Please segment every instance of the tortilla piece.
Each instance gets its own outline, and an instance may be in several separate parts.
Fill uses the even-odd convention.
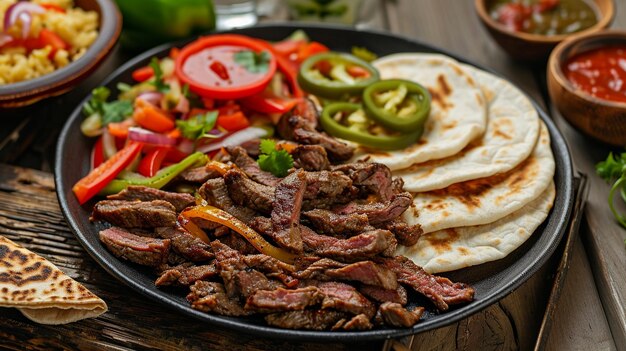
[[[414,194],[413,204],[402,216],[410,224],[420,224],[424,234],[448,228],[478,225],[494,222],[518,210],[541,195],[552,181],[555,170],[555,164],[550,145],[550,137],[547,128],[542,121],[539,139],[531,155],[514,169],[508,172],[484,178],[454,184],[446,188],[429,192]]]
[[[432,99],[430,115],[425,125],[424,133],[417,143],[402,150],[386,152],[359,148],[351,161],[364,160],[386,164],[391,170],[397,170],[430,160],[449,157],[459,152],[473,140],[481,136],[485,132],[487,121],[487,104],[480,88],[473,77],[464,70],[457,61],[443,55],[410,53],[390,55],[375,61],[374,65],[379,71],[383,79],[397,78],[410,80],[421,84],[430,90]]]
[[[404,181],[404,189],[413,192],[422,192],[445,188],[452,184],[491,176],[500,173],[507,172],[514,168],[529,156],[535,145],[539,135],[540,123],[536,110],[525,94],[510,83],[491,74],[467,65],[463,65],[464,69],[472,74],[482,89],[488,103],[488,117],[487,130],[482,138],[474,141],[458,154],[448,158],[413,165],[405,169],[394,172],[394,176],[400,176]]]
[[[88,290],[82,285],[66,275],[50,262],[4,237],[0,235],[0,307],[12,307],[17,308],[28,318],[38,323],[56,325],[74,322],[86,318],[96,317],[107,311],[106,303]]]
[[[553,205],[555,194],[555,185],[552,181],[547,189],[540,196],[519,210],[495,222],[479,226],[452,228],[423,235],[417,244],[409,247],[399,246],[396,253],[407,257],[430,273],[438,273],[451,271],[500,259],[506,256],[523,244],[546,218]]]

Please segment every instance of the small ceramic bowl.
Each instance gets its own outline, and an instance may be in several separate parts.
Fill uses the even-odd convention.
[[[46,75],[37,78],[4,85],[0,85],[0,108],[13,108],[32,104],[42,99],[58,95],[68,91],[85,78],[98,67],[111,51],[120,35],[122,22],[122,18],[113,0],[76,0],[74,5],[86,10],[97,11],[100,21],[98,37],[82,57],[64,67]]]
[[[497,43],[511,56],[516,60],[525,61],[545,61],[554,47],[569,36],[583,34],[593,33],[608,27],[613,21],[615,13],[615,7],[614,0],[593,0],[599,11],[599,21],[593,26],[582,31],[570,34],[550,36],[511,31],[491,17],[488,11],[488,5],[492,0],[475,0],[475,8],[482,23]]]
[[[564,63],[570,58],[578,54],[594,49],[611,45],[626,45],[626,31],[618,31],[612,30],[576,36],[559,44],[553,51],[549,58],[547,78],[550,98],[561,114],[569,123],[587,135],[606,143],[617,146],[626,146],[626,103],[614,102],[597,98],[585,92],[575,88],[571,82],[566,78],[562,69]]]

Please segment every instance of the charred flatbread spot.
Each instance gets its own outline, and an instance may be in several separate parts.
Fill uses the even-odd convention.
[[[465,256],[469,255],[469,250],[467,250],[467,249],[463,247],[459,247],[458,249],[457,247],[457,251],[462,255]]]
[[[8,247],[5,245],[0,245],[0,259],[4,259],[10,251]]]
[[[481,106],[484,104],[483,97],[478,93],[474,96],[476,96],[477,103]]]
[[[437,199],[429,203],[425,206],[426,209],[435,211],[436,210],[442,210],[446,208],[447,206],[447,204],[442,200],[444,199]]]
[[[493,136],[502,138],[506,140],[511,140],[512,136],[503,129],[511,130],[512,128],[512,122],[508,119],[498,119],[494,121],[493,122]]]
[[[32,265],[25,268],[24,267],[25,272],[31,272],[39,269],[41,265],[41,262],[36,262],[36,263]]]
[[[438,84],[441,89],[441,91],[445,96],[449,96],[452,92],[452,90],[450,86],[443,75],[439,75],[437,78],[437,80]]]
[[[452,250],[451,245],[459,238],[459,234],[453,229],[447,229],[432,235],[427,235],[423,237],[428,241],[433,248],[439,253],[448,252]]]
[[[16,259],[16,258],[20,260],[22,264],[26,263],[28,260],[28,256],[17,250],[13,250],[13,251],[9,253],[8,257],[10,258],[8,259]]]
[[[448,129],[452,129],[456,127],[458,123],[456,122],[458,121],[453,121],[449,123],[447,123],[442,125],[442,129],[446,130]]]

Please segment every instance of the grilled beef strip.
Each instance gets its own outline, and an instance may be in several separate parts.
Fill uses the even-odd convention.
[[[230,233],[219,238],[220,242],[236,250],[245,255],[258,253],[258,250],[238,233],[234,232],[235,231],[230,231]]]
[[[295,263],[297,271],[292,274],[299,279],[310,279],[329,280],[329,278],[324,274],[326,270],[345,267],[347,264],[333,260],[329,258],[322,258],[311,256],[302,256],[297,258]]]
[[[200,167],[197,167],[188,169],[182,172],[178,177],[180,179],[187,182],[192,183],[204,184],[207,180],[222,177],[217,171],[207,169],[204,165]]]
[[[198,191],[201,197],[205,199],[208,204],[219,208],[229,213],[246,224],[257,214],[254,210],[249,208],[236,205],[230,197],[224,179],[219,178],[209,180],[202,185]]]
[[[297,170],[282,180],[276,188],[274,205],[271,214],[271,218],[273,229],[274,239],[278,245],[291,251],[299,253],[303,252],[303,245],[301,236],[300,219],[301,208],[306,185],[305,172],[301,170]]]
[[[232,169],[224,174],[224,181],[227,187],[231,199],[238,205],[258,211],[264,214],[268,214],[272,212],[274,197],[275,188],[270,186],[264,185],[256,182],[248,178],[241,170],[236,169]]]
[[[209,245],[187,232],[179,228],[169,227],[160,227],[155,230],[158,236],[162,238],[171,240],[171,246],[174,251],[192,262],[200,262],[207,261],[215,257],[214,256]]]
[[[378,163],[366,163],[358,162],[356,163],[351,163],[334,166],[331,168],[334,170],[343,172],[349,176],[352,180],[354,185],[364,190],[364,192],[378,195],[382,201],[389,201],[394,193],[395,193],[393,183],[391,171],[386,165]]]
[[[397,217],[396,219],[378,224],[377,227],[388,230],[394,234],[397,240],[400,245],[409,246],[415,245],[419,239],[423,232],[419,224],[411,225],[408,224],[401,219]]]
[[[335,212],[343,215],[354,214],[354,213],[367,215],[370,224],[374,225],[390,221],[400,216],[411,204],[413,199],[410,193],[406,192],[394,194],[388,202],[361,203],[354,201],[334,209]]]
[[[411,310],[408,310],[398,303],[390,302],[384,302],[379,307],[378,312],[384,323],[393,327],[411,327],[419,321],[425,309],[422,307],[417,307]]]
[[[333,205],[346,203],[354,199],[358,192],[356,188],[352,186],[352,180],[341,172],[333,171],[321,171],[317,172],[305,172],[306,178],[306,190],[304,196],[304,202],[303,207],[306,211],[318,208],[329,208]]]
[[[135,235],[121,228],[113,227],[100,231],[99,236],[101,242],[116,256],[141,265],[156,267],[166,262],[169,253],[170,239],[159,239]]]
[[[324,296],[322,303],[322,309],[332,309],[350,313],[354,315],[363,314],[371,318],[375,315],[376,309],[373,303],[360,293],[353,286],[339,282],[316,282],[311,283],[318,288]]]
[[[337,322],[331,329],[332,331],[341,330],[345,330],[349,331],[354,330],[369,330],[373,328],[373,324],[371,322],[369,317],[364,314],[360,314],[353,317],[349,320],[347,319],[343,319]]]
[[[244,262],[250,267],[258,270],[264,273],[267,277],[279,280],[287,287],[292,288],[298,285],[299,280],[291,276],[294,267],[285,263],[273,257],[262,254],[255,254],[253,255],[248,255],[244,256]]]
[[[472,301],[474,296],[475,290],[467,284],[461,283],[452,283],[448,278],[432,275],[427,273],[420,267],[407,258],[402,256],[397,256],[393,258],[378,258],[377,261],[392,271],[397,275],[398,282],[407,285],[431,300],[440,311],[446,311],[450,305],[458,304]]]
[[[226,295],[224,287],[221,283],[198,280],[190,288],[190,292],[187,296],[187,300],[191,303],[192,308],[205,312],[213,312],[221,315],[232,316],[244,316],[250,314],[249,312],[245,311],[238,301],[230,298]]]
[[[259,290],[249,296],[244,307],[245,310],[252,310],[258,312],[274,312],[287,311],[302,310],[310,306],[314,306],[320,304],[324,298],[324,294],[317,288],[313,286],[302,288],[290,289],[279,288],[271,291],[265,290]]]
[[[297,311],[292,311],[270,314],[264,318],[269,325],[289,329],[325,330],[329,329],[340,320],[347,317],[347,313],[331,310],[301,310]]]
[[[367,216],[364,214],[359,214],[341,215],[329,210],[321,209],[315,209],[302,213],[313,225],[317,229],[326,234],[335,235],[349,235],[362,232],[369,224]]]
[[[306,171],[315,171],[330,170],[330,162],[326,150],[322,146],[316,145],[298,145],[292,152],[291,154],[294,160],[294,167],[303,169]]]
[[[392,271],[385,267],[377,264],[371,261],[362,261],[353,263],[340,268],[328,269],[323,273],[329,278],[334,279],[352,281],[357,281],[369,285],[373,285],[382,287],[386,289],[396,289],[398,285],[396,274]]]
[[[357,289],[367,297],[374,301],[382,303],[387,301],[397,303],[401,305],[406,305],[408,301],[406,289],[402,286],[398,285],[397,289],[385,289],[379,286],[367,285],[362,285]]]
[[[240,147],[242,147],[250,157],[257,158],[260,154],[260,145],[261,139],[256,138],[258,139],[253,139],[240,144]]]
[[[318,234],[307,228],[301,225],[301,235],[305,250],[313,253],[319,256],[332,258],[341,261],[353,262],[368,259],[391,249],[391,252],[395,251],[397,244],[396,240],[392,233],[386,230],[381,230],[377,229],[359,234],[346,239],[340,239],[330,236]]]
[[[107,196],[107,199],[114,200],[119,200],[140,201],[149,202],[155,200],[163,200],[168,202],[174,206],[176,212],[180,212],[187,207],[195,204],[195,200],[192,195],[185,193],[175,193],[143,186],[130,186],[116,194]]]
[[[191,285],[200,280],[207,280],[216,276],[217,276],[217,271],[215,265],[211,264],[195,266],[186,267],[182,266],[174,267],[163,272],[161,274],[154,284],[157,286],[166,286],[170,285],[187,286]]]
[[[230,153],[232,162],[240,168],[249,178],[258,183],[269,186],[276,187],[281,180],[281,178],[274,176],[272,173],[261,170],[257,162],[247,154],[246,150],[238,146],[234,147],[228,148],[228,152]]]
[[[300,128],[305,127],[312,130],[316,129],[318,125],[319,115],[318,111],[314,103],[309,99],[304,99],[297,103],[292,110],[282,115],[277,126],[277,130],[280,136],[288,140],[293,140],[293,132],[294,128]]]
[[[92,215],[91,220],[99,220],[108,222],[116,226],[127,228],[142,228],[171,227],[175,226],[177,217],[176,209],[173,205],[166,201],[160,200],[156,200],[144,202],[119,200],[102,200],[95,204]]]
[[[262,273],[253,269],[247,269],[245,270],[239,271],[234,274],[233,285],[236,290],[237,294],[241,296],[245,299],[258,291],[272,291],[279,288],[283,288],[283,284],[278,281],[269,279]]]

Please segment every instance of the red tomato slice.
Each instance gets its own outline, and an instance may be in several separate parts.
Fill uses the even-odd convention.
[[[137,169],[140,174],[147,177],[151,177],[155,175],[161,167],[164,160],[168,153],[170,149],[169,148],[159,147],[146,154],[142,159],[139,164]]]

